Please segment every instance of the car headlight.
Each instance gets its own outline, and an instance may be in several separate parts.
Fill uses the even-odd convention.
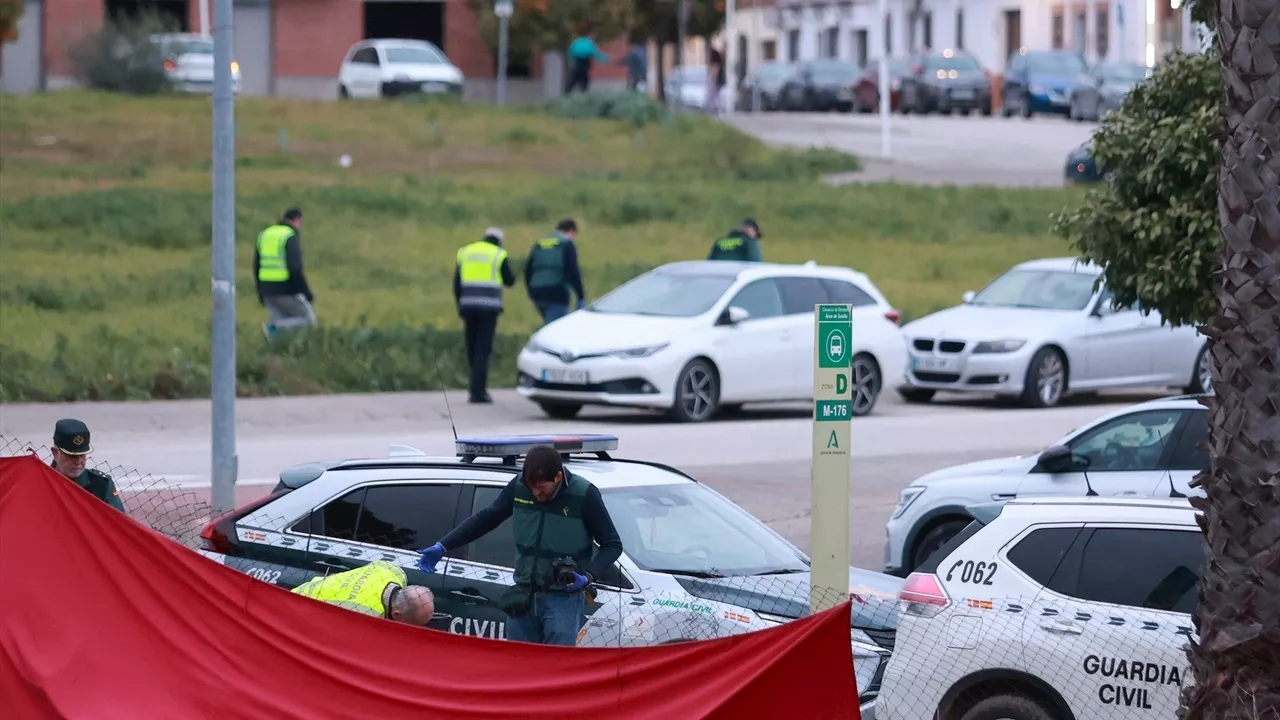
[[[525,347],[525,351],[533,353],[541,352],[545,350],[545,347],[533,340],[531,338],[527,343]]]
[[[1037,84],[1031,84],[1028,89],[1030,93],[1038,95],[1046,94],[1045,88]]]
[[[1002,339],[1004,340],[986,341],[977,343],[972,351],[975,353],[1008,353],[1017,351],[1025,345],[1026,341],[1019,339]]]
[[[663,349],[668,346],[668,342],[656,345],[634,348],[612,351],[607,354],[611,356],[623,359],[632,359],[648,357]]]
[[[901,79],[895,78],[890,81],[891,91],[898,91],[901,86]]]
[[[901,516],[910,505],[925,491],[926,487],[916,486],[910,486],[903,489],[900,493],[898,502],[894,509],[891,519],[896,519]]]

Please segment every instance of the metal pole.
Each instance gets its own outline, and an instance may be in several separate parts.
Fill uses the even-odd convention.
[[[508,44],[509,18],[504,15],[499,18],[499,42],[498,65],[497,100],[498,105],[506,105]]]
[[[210,33],[210,29],[209,0],[199,0],[198,7],[200,22],[200,34],[204,37],[209,37]]]
[[[758,0],[753,0],[752,5],[753,12],[752,23],[752,39],[748,54],[749,58],[753,51],[759,56],[754,66],[757,71],[764,60],[760,47],[759,32],[759,24],[761,20],[761,13]],[[758,114],[761,109],[761,98],[760,79],[758,71],[753,79],[753,114]]]
[[[891,137],[890,133],[891,113],[891,106],[890,99],[892,90],[889,85],[889,39],[884,19],[887,15],[887,0],[879,0],[878,4],[881,41],[880,46],[880,59],[878,71],[879,105],[881,133],[881,155],[886,158],[891,157]]]
[[[723,109],[725,115],[733,115],[738,89],[738,76],[736,63],[737,55],[737,33],[735,23],[736,19],[735,0],[725,0],[725,49],[723,55],[727,82],[730,92],[728,92],[729,98]]]
[[[223,513],[234,509],[237,468],[235,428],[236,356],[235,280],[234,99],[232,88],[231,64],[233,53],[233,3],[229,0],[215,0],[214,5],[214,68],[213,117],[212,317],[212,366],[211,389],[212,411],[212,457],[211,492],[214,513]]]

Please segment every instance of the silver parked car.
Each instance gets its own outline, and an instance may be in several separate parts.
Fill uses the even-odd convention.
[[[1210,363],[1206,338],[1194,326],[1170,327],[1157,312],[1136,306],[1113,308],[1113,293],[1099,282],[1101,268],[1071,257],[1023,262],[1000,276],[978,293],[965,292],[962,305],[929,315],[903,327],[910,351],[901,394],[909,402],[928,402],[937,390],[1017,396],[1029,407],[1057,406],[1068,394],[1115,388],[1164,386],[1183,389],[1190,394],[1211,391]]]
[[[1104,62],[1096,65],[1079,79],[1070,96],[1069,116],[1076,121],[1099,120],[1106,114],[1119,109],[1124,99],[1131,90],[1151,75],[1151,69],[1142,64],[1122,62]]]

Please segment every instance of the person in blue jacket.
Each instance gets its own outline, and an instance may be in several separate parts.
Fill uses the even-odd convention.
[[[610,58],[601,51],[592,38],[588,35],[586,26],[579,26],[579,36],[573,40],[568,49],[569,79],[566,89],[566,93],[572,93],[578,87],[585,93],[589,90],[590,75],[592,62],[597,61],[608,65]]]

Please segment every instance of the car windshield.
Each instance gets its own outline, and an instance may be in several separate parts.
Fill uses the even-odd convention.
[[[768,530],[756,519],[711,489],[696,482],[602,489],[602,496],[629,558],[643,570],[700,576],[733,577],[780,573],[808,572],[809,565],[796,550]]]
[[[1003,307],[1054,310],[1083,310],[1094,295],[1095,275],[1068,271],[1022,270],[1015,269],[1003,274],[978,293],[970,304],[981,307]]]
[[[384,47],[387,63],[392,64],[443,64],[449,61],[438,51],[433,48],[424,46],[416,47],[401,46],[397,47]]]
[[[836,82],[856,79],[860,69],[852,63],[834,62],[827,63],[814,63],[810,68],[814,78],[819,81]]]
[[[736,279],[732,276],[650,272],[623,284],[590,305],[585,309],[595,312],[609,314],[630,314],[675,317],[693,317],[709,311]]]
[[[212,41],[196,40],[178,40],[176,41],[171,41],[165,44],[165,49],[168,54],[175,55],[193,54],[198,55],[214,55],[214,47]]]
[[[686,84],[705,83],[707,78],[707,68],[704,66],[685,66],[676,70],[676,78],[681,82]]]
[[[777,63],[766,63],[756,67],[755,76],[767,80],[776,80],[781,79],[787,76],[789,69],[788,65]]]
[[[1060,75],[1075,75],[1085,72],[1087,68],[1081,56],[1069,53],[1046,53],[1027,55],[1027,63],[1031,72]]]
[[[1141,65],[1118,64],[1104,66],[1102,70],[1102,74],[1105,79],[1112,82],[1125,83],[1135,83],[1143,81],[1148,75],[1150,71],[1146,67]]]
[[[974,58],[967,55],[956,55],[949,57],[939,55],[928,58],[925,66],[930,69],[957,70],[981,70],[981,64]]]

